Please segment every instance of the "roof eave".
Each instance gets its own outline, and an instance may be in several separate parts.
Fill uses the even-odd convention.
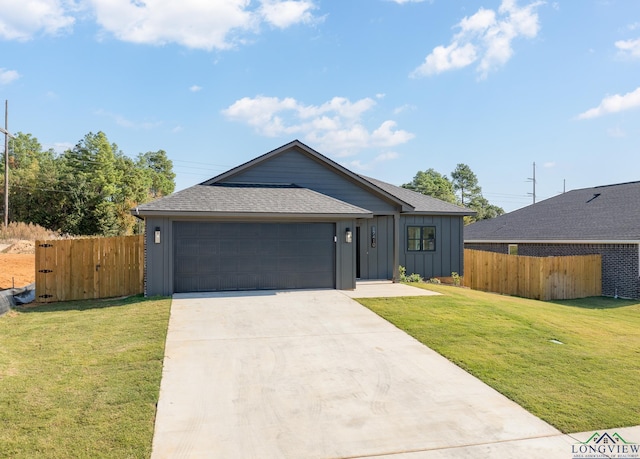
[[[365,213],[323,213],[269,212],[226,212],[204,211],[173,211],[151,210],[139,210],[133,209],[131,213],[139,218],[152,217],[168,217],[187,218],[191,217],[202,218],[233,218],[256,219],[265,219],[269,218],[276,219],[280,218],[285,219],[296,219],[300,220],[309,219],[329,219],[334,220],[343,219],[366,218],[373,218],[373,213],[369,212]]]
[[[412,211],[410,212],[403,212],[402,215],[426,215],[449,216],[462,216],[460,217],[468,216],[472,216],[476,215],[476,212],[468,211],[469,212],[461,211],[450,211],[452,212],[446,211]]]

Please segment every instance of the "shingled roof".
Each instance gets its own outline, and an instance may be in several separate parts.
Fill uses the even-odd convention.
[[[249,213],[253,216],[286,216],[297,215],[311,217],[324,217],[328,216],[365,218],[373,216],[370,211],[308,189],[289,184],[278,185],[268,184],[239,185],[235,184],[217,184],[213,185],[196,185],[163,198],[140,206],[133,211],[135,215],[197,215],[236,216]]]
[[[337,174],[372,193],[392,202],[402,209],[402,213],[438,215],[475,215],[473,211],[375,179],[359,175],[347,169],[297,140],[242,164],[204,182],[150,203],[143,204],[131,211],[138,216],[152,215],[163,216],[173,215],[206,216],[285,216],[314,217],[368,218],[374,216],[371,211],[295,184],[241,184],[228,181],[229,178],[293,149],[314,159]]]
[[[640,181],[574,190],[492,219],[478,222],[465,227],[464,238],[466,243],[481,242],[549,242],[592,241],[596,242],[619,241],[638,243],[640,239]]]
[[[369,177],[361,176],[363,178],[386,192],[411,205],[415,209],[409,213],[425,214],[440,214],[468,216],[476,215],[476,212],[466,208],[452,204],[411,190],[400,187]]]

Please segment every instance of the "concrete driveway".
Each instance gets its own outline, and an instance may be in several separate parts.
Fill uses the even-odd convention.
[[[329,290],[236,293],[180,294],[173,299],[153,445],[152,458],[411,458],[570,458],[572,440],[351,299],[357,293]],[[384,296],[406,295],[425,291],[390,283]],[[375,286],[358,285],[363,297]]]

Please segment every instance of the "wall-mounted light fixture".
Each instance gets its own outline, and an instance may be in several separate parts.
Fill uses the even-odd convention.
[[[353,237],[352,232],[350,228],[346,228],[345,235],[345,242],[348,243],[352,243],[352,239]]]
[[[161,234],[160,227],[156,227],[155,229],[154,236],[154,240],[155,244],[160,244],[161,240]]]
[[[375,226],[371,226],[371,246],[372,248],[376,248],[377,244],[377,235],[376,228]]]

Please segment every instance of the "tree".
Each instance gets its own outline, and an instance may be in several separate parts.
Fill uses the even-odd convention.
[[[89,133],[70,150],[64,152],[61,159],[63,172],[61,178],[61,184],[67,192],[67,209],[69,218],[62,230],[71,234],[86,235],[97,235],[114,236],[122,233],[117,214],[117,205],[119,189],[122,182],[123,173],[117,166],[117,158],[122,155],[116,144],[110,144],[106,136],[102,131],[95,134]]]
[[[478,180],[475,174],[471,170],[469,166],[465,164],[459,163],[451,174],[453,187],[456,192],[460,191],[460,202],[463,206],[467,205],[475,198],[481,195],[481,189],[478,184]]]
[[[482,196],[475,196],[468,207],[477,212],[476,216],[470,218],[470,222],[494,218],[501,215],[505,213],[503,208],[490,204],[488,200]]]
[[[451,203],[456,203],[457,199],[454,190],[453,185],[449,179],[432,168],[425,171],[419,171],[414,177],[412,182],[402,185],[402,187]]]
[[[72,148],[57,156],[53,150],[43,151],[37,139],[29,134],[18,133],[10,142],[10,210],[11,220],[38,224],[46,228],[76,235],[99,235],[110,236],[131,234],[138,230],[137,219],[130,214],[130,209],[149,200],[172,193],[175,187],[173,165],[163,150],[141,154],[135,161],[126,155],[114,144],[110,143],[103,131],[96,134],[89,133]]]
[[[48,228],[55,211],[55,193],[51,193],[51,188],[55,186],[57,175],[54,150],[43,151],[41,145],[36,138],[29,134],[18,132],[15,137],[9,141],[10,165],[10,220],[35,223]]]
[[[150,180],[149,192],[150,198],[154,199],[171,194],[175,188],[175,174],[173,171],[173,163],[168,158],[164,150],[159,150],[155,152],[149,152],[139,155],[137,159],[137,166],[146,172]]]
[[[401,186],[447,202],[464,206],[476,212],[476,216],[468,216],[464,218],[465,224],[498,216],[504,214],[504,210],[497,206],[490,204],[488,200],[482,196],[482,191],[477,178],[468,165],[458,164],[451,174],[452,180],[432,169],[418,172],[410,183]],[[455,195],[459,190],[460,196]]]

